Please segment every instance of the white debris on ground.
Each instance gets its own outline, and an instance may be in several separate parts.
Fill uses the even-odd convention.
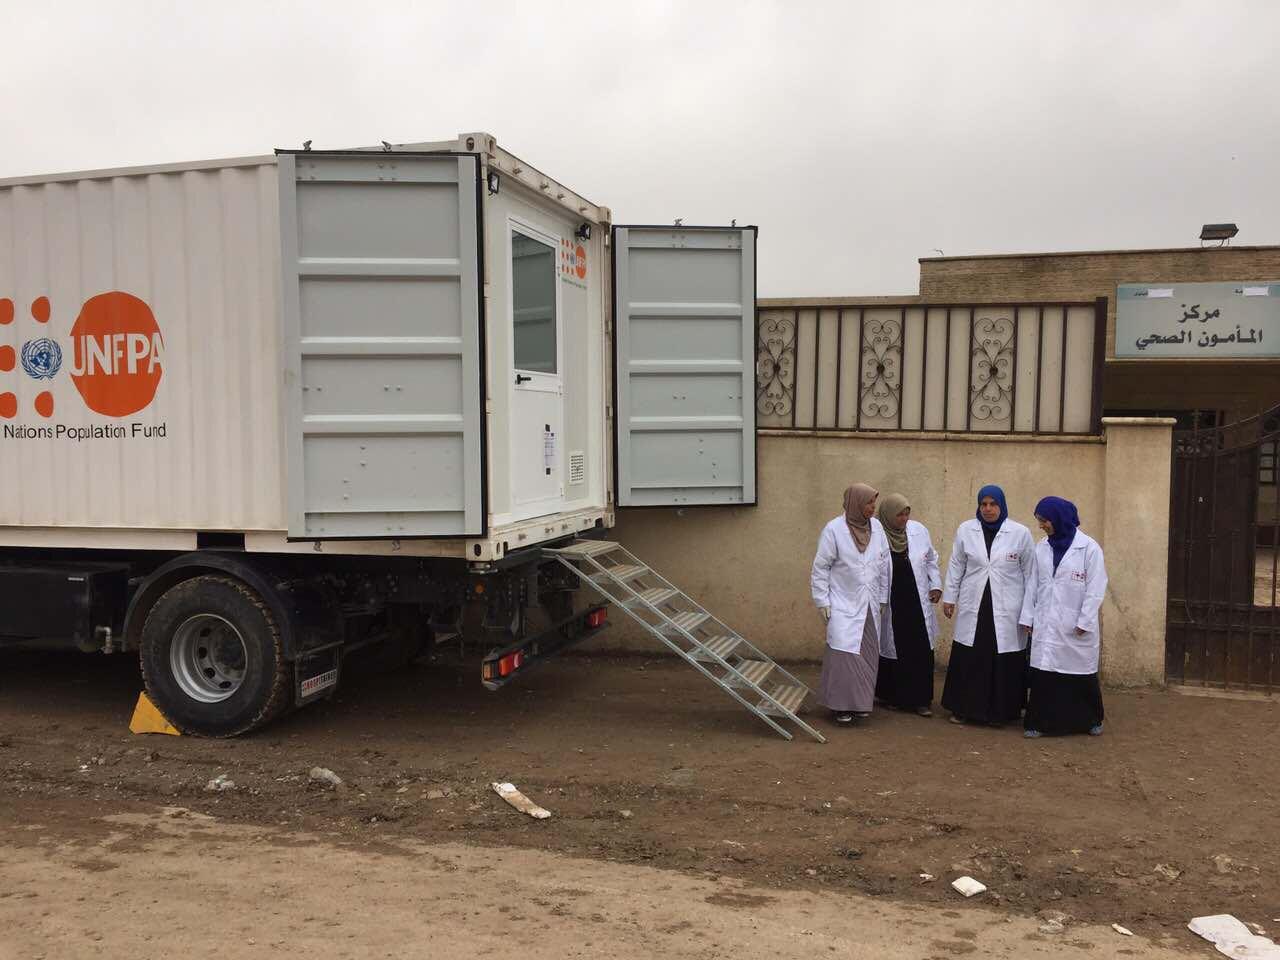
[[[336,788],[343,786],[343,780],[331,770],[327,768],[317,766],[310,769],[309,774],[309,779],[315,782],[327,783]]]
[[[969,876],[962,876],[953,881],[951,885],[956,891],[968,898],[986,891],[987,887],[980,882]]]
[[[1252,933],[1241,921],[1230,915],[1215,915],[1195,918],[1187,925],[1191,931],[1213,943],[1218,952],[1238,960],[1280,960],[1280,947],[1269,938]]]
[[[546,819],[551,816],[551,812],[534,803],[523,794],[511,783],[501,783],[493,782],[490,788],[515,809],[537,819]]]

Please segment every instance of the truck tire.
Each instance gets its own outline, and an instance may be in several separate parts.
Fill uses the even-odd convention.
[[[232,737],[262,726],[286,710],[291,703],[291,664],[284,658],[280,632],[261,596],[238,580],[223,575],[204,575],[183,582],[166,591],[149,611],[142,630],[140,657],[143,678],[149,697],[171,723],[184,733],[213,737]]]

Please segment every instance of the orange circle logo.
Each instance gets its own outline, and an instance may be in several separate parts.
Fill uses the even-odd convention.
[[[145,302],[129,294],[117,291],[95,296],[85,302],[72,328],[72,380],[90,410],[106,416],[122,417],[137,413],[153,401],[163,374],[163,339],[151,309]]]
[[[574,252],[575,260],[575,273],[579,279],[585,279],[587,271],[586,258],[586,253],[585,248],[581,245],[577,245]]]

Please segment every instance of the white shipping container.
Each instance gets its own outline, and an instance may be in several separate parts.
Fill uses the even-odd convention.
[[[595,205],[501,149],[487,134],[384,151],[284,152],[267,157],[0,180],[0,545],[190,551],[216,534],[243,535],[247,551],[455,557],[479,561],[612,522],[615,505],[754,503],[754,229],[616,228],[607,208]],[[612,406],[615,392],[622,420],[615,434]]]

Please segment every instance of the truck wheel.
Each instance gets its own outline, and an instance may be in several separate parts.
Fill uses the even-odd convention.
[[[206,575],[182,582],[164,593],[147,615],[141,635],[141,668],[148,695],[169,721],[184,733],[215,737],[232,737],[263,725],[285,710],[291,701],[290,664],[284,659],[279,631],[264,601],[246,585],[227,576]]]

